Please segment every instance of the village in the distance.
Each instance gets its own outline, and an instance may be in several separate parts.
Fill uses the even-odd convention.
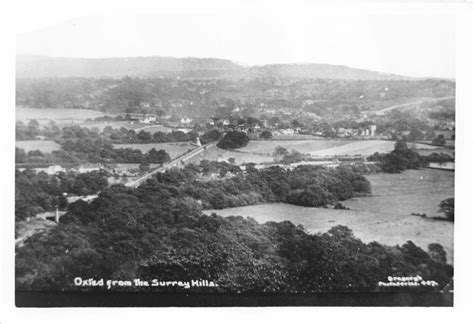
[[[218,283],[219,288],[199,287],[198,292],[258,293],[262,292],[303,293],[342,291],[379,291],[398,289],[452,292],[453,256],[455,132],[455,80],[432,78],[414,78],[324,64],[287,64],[244,67],[227,60],[187,58],[67,59],[20,55],[17,59],[16,99],[15,202],[16,290],[86,290],[94,288],[74,287],[74,278],[107,278],[126,281],[138,278],[150,280],[208,280]],[[420,287],[383,287],[388,276],[419,277],[437,283]],[[177,293],[185,291],[178,286],[161,289]],[[120,286],[125,291],[142,289]]]

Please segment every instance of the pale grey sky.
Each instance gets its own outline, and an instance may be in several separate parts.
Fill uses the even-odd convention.
[[[17,53],[24,53],[66,57],[124,57],[137,56],[214,57],[228,59],[249,65],[279,63],[326,63],[419,77],[427,76],[453,78],[455,73],[456,24],[454,16],[439,14],[434,15],[366,14],[362,13],[325,15],[317,12],[292,10],[287,12],[271,11],[221,12],[213,14],[122,15],[80,17],[29,32],[19,34],[17,38]]]

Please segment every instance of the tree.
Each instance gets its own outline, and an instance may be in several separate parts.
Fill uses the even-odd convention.
[[[285,148],[281,146],[277,146],[274,151],[273,154],[274,157],[276,157],[280,158],[289,154],[288,150]]]
[[[424,137],[423,133],[417,129],[412,129],[408,135],[408,140],[411,141],[415,141],[422,140]]]
[[[396,142],[394,150],[388,154],[384,155],[380,157],[382,170],[389,173],[399,173],[407,169],[418,169],[422,166],[425,161],[419,154],[408,147],[406,141],[400,140]]]
[[[268,139],[272,137],[273,135],[269,130],[266,130],[262,131],[262,132],[259,137],[263,139]]]
[[[216,129],[214,129],[202,135],[200,138],[202,144],[206,144],[211,142],[219,140],[221,133]]]
[[[146,154],[145,158],[145,162],[148,163],[153,163],[162,164],[170,161],[171,159],[169,155],[166,151],[162,149],[157,151],[154,147]]]
[[[440,209],[439,212],[443,212],[445,215],[450,221],[454,221],[454,198],[450,198],[443,200],[439,205]]]
[[[441,245],[437,243],[432,243],[428,245],[428,252],[431,258],[435,261],[439,263],[446,264],[447,260],[446,255],[446,253],[442,245]]]
[[[152,141],[152,136],[150,132],[147,132],[143,130],[138,133],[138,138],[141,142],[146,143],[148,143]]]
[[[439,145],[441,146],[446,144],[446,142],[443,134],[439,134],[434,140],[433,138],[432,144],[435,145]]]
[[[221,148],[222,149],[233,149],[243,147],[247,145],[249,141],[248,137],[245,133],[236,131],[233,131],[226,133],[224,137],[218,142],[217,147]]]

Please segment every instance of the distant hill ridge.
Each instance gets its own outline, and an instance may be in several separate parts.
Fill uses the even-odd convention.
[[[383,73],[344,66],[325,64],[275,64],[247,67],[242,66],[226,59],[184,57],[186,58],[164,57],[157,56],[145,57],[115,58],[67,58],[27,55],[18,55],[16,65],[16,78],[75,77],[108,77],[117,78],[125,76],[150,77],[210,78],[261,77],[310,78],[360,80],[390,80],[413,79],[409,77]]]

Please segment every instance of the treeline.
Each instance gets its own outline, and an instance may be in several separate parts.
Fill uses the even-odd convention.
[[[168,153],[164,150],[157,150],[153,148],[146,153],[142,153],[139,149],[125,148],[114,149],[111,144],[103,144],[96,142],[91,142],[87,140],[80,140],[74,142],[70,141],[65,143],[62,150],[56,151],[49,153],[44,153],[38,150],[30,151],[27,154],[24,150],[17,147],[15,149],[15,160],[17,164],[37,165],[56,164],[102,163],[130,163],[163,164],[169,162],[171,159]]]
[[[20,121],[16,122],[16,140],[22,141],[25,140],[34,140],[40,137],[45,139],[54,141],[62,145],[68,140],[89,139],[93,141],[99,139],[107,143],[116,144],[138,144],[197,141],[198,133],[193,131],[186,133],[180,131],[162,132],[158,131],[153,133],[142,130],[138,132],[132,129],[128,129],[124,127],[118,128],[113,128],[107,125],[101,133],[97,128],[91,128],[74,125],[60,128],[53,122],[52,122],[42,128],[36,120],[32,120],[27,125]],[[213,129],[203,134],[200,138],[202,144],[206,144],[213,141],[217,141],[221,135],[220,131]]]
[[[61,218],[61,222],[47,233],[31,236],[16,252],[16,290],[78,291],[92,291],[95,287],[73,287],[74,277],[131,280],[136,278],[166,280],[211,280],[218,283],[218,288],[194,288],[192,292],[270,293],[275,292],[292,293],[377,291],[377,282],[387,280],[387,276],[421,276],[428,280],[436,280],[442,288],[453,276],[453,268],[446,264],[446,254],[440,244],[431,244],[427,253],[409,241],[403,245],[390,247],[374,242],[367,244],[356,238],[348,227],[338,226],[323,234],[310,234],[302,227],[288,222],[259,224],[250,218],[210,216],[203,215],[194,200],[182,195],[182,190],[170,181],[159,181],[155,179],[136,189],[114,186],[102,191],[98,198],[90,203],[78,201],[70,205],[68,213]],[[125,290],[150,291],[166,291],[166,288],[121,288]],[[269,173],[264,181],[261,176],[258,182],[280,181]],[[188,293],[186,289],[168,288],[173,291]]]
[[[74,195],[84,195],[95,194],[108,186],[107,178],[105,173],[96,171],[79,174],[61,172],[56,175],[49,175],[44,172],[37,173],[28,169],[24,171],[15,170],[15,221],[24,220],[29,217],[33,217],[39,213],[54,210],[56,205],[61,209],[67,208],[67,201],[63,194]]]
[[[32,120],[27,126],[18,121],[16,127],[17,139],[31,139],[41,135],[60,144],[62,149],[49,153],[44,153],[39,150],[34,150],[27,153],[22,149],[16,147],[16,163],[39,164],[45,163],[54,164],[69,163],[71,164],[87,162],[96,163],[137,163],[162,164],[170,161],[170,157],[166,151],[153,149],[144,154],[139,149],[126,148],[121,148],[117,149],[113,148],[113,142],[110,135],[116,134],[120,134],[130,142],[135,140],[140,141],[141,136],[134,131],[123,128],[114,133],[106,133],[112,129],[109,129],[105,132],[99,133],[98,129],[90,129],[85,127],[75,126],[68,126],[61,128],[52,123],[41,129],[37,121]],[[169,140],[174,136],[187,136],[181,132],[176,132],[175,135],[170,135]],[[160,133],[157,138],[164,133]]]
[[[277,166],[258,170],[250,164],[246,166],[245,172],[235,166],[225,163],[211,165],[218,169],[213,172],[222,176],[226,180],[195,181],[200,174],[210,174],[204,170],[209,162],[196,166],[188,166],[183,169],[175,169],[159,174],[150,182],[150,186],[166,186],[183,196],[187,196],[200,203],[204,209],[218,209],[256,204],[266,202],[283,202],[303,206],[320,207],[356,196],[370,194],[370,184],[366,178],[349,167],[339,167],[335,169],[329,169],[317,166],[300,166],[293,170],[286,170]]]

